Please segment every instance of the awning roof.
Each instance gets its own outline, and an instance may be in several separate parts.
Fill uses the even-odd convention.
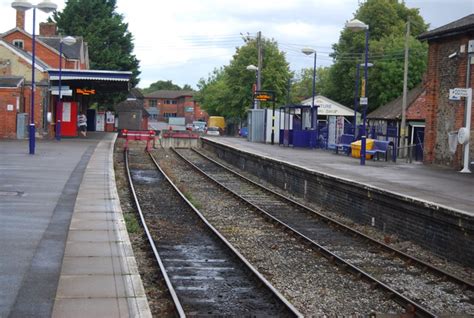
[[[120,81],[127,82],[131,79],[132,72],[128,71],[115,71],[93,70],[78,70],[63,69],[61,72],[61,80],[83,80],[106,81]],[[59,80],[59,69],[48,69],[49,78],[53,81]]]
[[[316,95],[314,103],[318,108],[318,115],[323,116],[354,116],[354,110],[332,100],[326,97],[321,95]],[[301,102],[304,105],[311,105],[312,101],[311,97]]]

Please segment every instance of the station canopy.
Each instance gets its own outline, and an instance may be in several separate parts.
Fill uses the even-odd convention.
[[[318,107],[318,116],[345,116],[354,117],[354,110],[350,108],[336,102],[328,98],[318,94],[315,98],[314,105]],[[302,101],[301,104],[307,106],[311,106],[312,102],[312,98],[311,97],[307,99]],[[361,115],[358,112],[357,115]]]
[[[88,70],[79,70],[63,69],[61,72],[61,86],[64,91],[61,95],[67,95],[66,91],[72,91],[77,92],[77,90],[82,90],[82,92],[114,92],[129,91],[129,82],[133,72],[125,71]],[[47,71],[49,75],[50,82],[52,87],[59,85],[59,76],[60,72],[59,69],[48,69]],[[55,90],[52,90],[54,96]]]

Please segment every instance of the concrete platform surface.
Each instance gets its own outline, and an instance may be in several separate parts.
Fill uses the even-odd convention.
[[[35,155],[28,155],[28,141],[0,141],[0,287],[0,317],[106,317],[151,316],[125,228],[115,184],[113,166],[113,151],[114,134],[91,133],[87,138],[68,139],[63,138],[60,142],[37,140]]]
[[[292,164],[311,170],[352,181],[408,197],[442,206],[474,217],[474,174],[463,174],[448,168],[425,165],[418,163],[409,164],[400,159],[395,163],[391,162],[367,160],[365,166],[360,166],[360,160],[340,154],[336,155],[333,151],[317,149],[310,149],[287,147],[275,145],[248,142],[245,138],[223,137],[205,137],[205,139],[257,155]]]

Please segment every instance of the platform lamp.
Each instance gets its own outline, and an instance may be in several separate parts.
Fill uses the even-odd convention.
[[[356,131],[357,119],[357,113],[359,101],[359,83],[360,71],[360,67],[365,67],[365,63],[357,63],[356,68],[355,88],[354,103],[354,110],[353,129],[353,133],[355,138],[357,135]],[[371,63],[367,63],[369,68],[373,66],[375,64]]]
[[[312,102],[311,106],[312,114],[313,116],[311,126],[313,126],[311,127],[316,129],[316,141],[319,140],[318,122],[317,117],[318,119],[318,110],[317,105],[315,108],[315,88],[316,72],[316,68],[317,54],[316,50],[309,48],[304,48],[300,51],[306,55],[310,56],[310,55],[314,54],[313,76],[312,79]],[[313,127],[314,125],[317,127]]]
[[[365,82],[364,85],[364,95],[360,99],[360,105],[363,105],[363,119],[361,135],[360,165],[365,165],[366,149],[366,115],[368,103],[367,94],[368,67],[369,31],[369,26],[358,19],[354,19],[346,23],[345,27],[350,30],[355,32],[364,31],[365,29],[365,52],[364,75]]]
[[[255,84],[256,89],[259,89],[257,88],[258,82],[258,76],[259,70],[257,66],[251,64],[246,67],[246,69],[250,71],[254,71],[256,75],[256,79]],[[255,99],[253,102],[253,109],[257,109],[257,102]]]
[[[32,71],[31,104],[30,114],[29,135],[29,154],[35,155],[35,123],[34,116],[35,94],[36,87],[35,82],[35,51],[36,39],[35,41],[36,8],[37,8],[46,13],[51,13],[57,9],[57,5],[51,1],[45,0],[36,5],[34,5],[28,1],[16,1],[12,2],[11,6],[15,9],[19,11],[26,11],[33,8],[33,15],[32,38]]]
[[[60,39],[59,50],[59,77],[58,96],[57,113],[56,117],[57,121],[56,130],[56,138],[59,142],[61,139],[61,130],[62,110],[62,91],[61,93],[62,88],[61,84],[62,74],[62,51],[63,43],[69,46],[70,46],[76,43],[76,39],[75,38],[70,36],[66,36],[66,37]]]

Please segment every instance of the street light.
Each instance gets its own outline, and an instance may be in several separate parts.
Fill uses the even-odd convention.
[[[316,130],[316,143],[319,139],[318,122],[318,120],[317,122],[318,114],[318,107],[314,105],[315,97],[315,89],[316,71],[316,67],[317,53],[314,49],[308,48],[303,48],[301,52],[308,56],[314,54],[313,79],[312,77],[312,105],[311,103],[312,117],[311,128],[315,128]]]
[[[365,64],[359,64],[359,62],[356,66],[356,71],[355,86],[354,105],[354,114],[353,125],[354,137],[358,136],[357,135],[356,130],[357,119],[356,121],[358,105],[359,93],[359,83],[360,71],[360,67],[365,67]],[[369,68],[373,66],[373,63],[368,63]]]
[[[254,71],[256,75],[256,79],[255,86],[257,90],[258,79],[258,76],[259,70],[257,66],[251,64],[246,67],[246,69],[250,71]],[[257,102],[254,98],[253,104],[253,108],[256,109],[257,109]]]
[[[346,23],[346,28],[355,32],[361,31],[365,30],[365,50],[364,77],[365,81],[364,86],[364,95],[360,99],[360,104],[364,106],[363,111],[363,120],[361,136],[361,144],[360,161],[360,165],[365,165],[366,149],[366,113],[368,104],[367,93],[368,66],[368,54],[369,26],[358,19],[354,19]]]
[[[60,39],[59,50],[59,84],[58,93],[59,97],[58,98],[57,113],[56,117],[57,121],[56,130],[56,138],[59,142],[61,138],[61,130],[62,110],[62,95],[61,91],[62,87],[61,81],[62,73],[62,47],[63,43],[69,46],[74,44],[76,43],[76,39],[75,38],[70,36],[66,36],[66,37]]]
[[[44,1],[36,5],[31,4],[29,1],[16,1],[12,2],[11,6],[15,9],[19,11],[26,11],[33,8],[33,20],[32,43],[32,71],[31,104],[30,114],[29,137],[29,154],[35,155],[35,124],[34,117],[35,91],[36,87],[35,82],[35,40],[36,8],[37,8],[46,13],[50,13],[56,10],[57,5],[48,0],[44,0]]]

